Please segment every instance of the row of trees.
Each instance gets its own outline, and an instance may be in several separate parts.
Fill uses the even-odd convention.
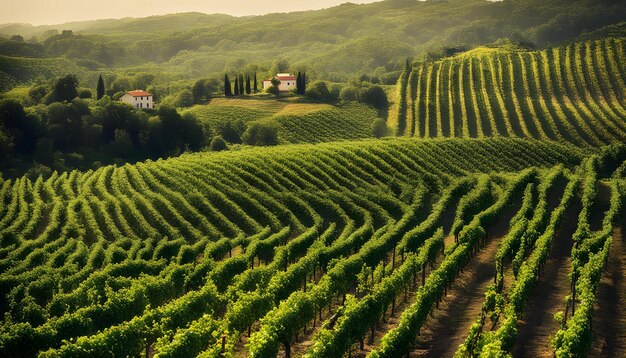
[[[249,95],[253,93],[259,93],[258,88],[257,73],[255,72],[253,76],[239,74],[235,76],[234,87],[227,73],[224,76],[224,95],[228,97],[244,95]],[[306,73],[299,71],[296,78],[296,93],[300,95],[306,95]],[[268,92],[278,96],[279,93],[278,88],[281,83],[280,80],[275,77],[271,79],[273,89],[271,88],[267,89]]]
[[[255,71],[253,78],[248,75],[239,74],[235,76],[234,89],[228,76],[228,74],[225,74],[224,79],[224,94],[226,97],[237,96],[247,94],[258,93],[258,88],[257,75]]]

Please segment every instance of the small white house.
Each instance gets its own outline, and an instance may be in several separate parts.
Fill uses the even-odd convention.
[[[280,82],[279,88],[279,92],[288,92],[297,88],[296,80],[296,76],[288,73],[284,73],[280,74],[277,74],[274,78],[278,79]],[[271,86],[272,86],[272,79],[268,79],[263,81],[263,90],[265,90]]]
[[[129,104],[135,108],[150,108],[150,109],[154,108],[153,99],[153,95],[145,91],[139,90],[130,91],[123,95],[120,99],[120,101],[124,102]]]

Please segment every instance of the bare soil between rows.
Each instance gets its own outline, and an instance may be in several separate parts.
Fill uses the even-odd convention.
[[[593,343],[588,357],[626,357],[626,311],[623,307],[626,307],[626,234],[623,230],[626,224],[626,216],[623,216],[619,225],[614,230],[611,250],[606,271],[603,275],[597,291],[597,302],[595,306],[592,324]]]
[[[552,243],[552,247],[548,258],[530,297],[527,302],[523,316],[519,323],[519,329],[515,345],[512,352],[514,357],[553,357],[553,350],[550,343],[550,337],[557,332],[560,327],[560,323],[554,319],[554,314],[565,310],[566,304],[565,298],[570,294],[570,283],[569,274],[571,270],[571,252],[573,245],[572,237],[577,227],[578,215],[581,209],[581,202],[575,197],[564,214]]]

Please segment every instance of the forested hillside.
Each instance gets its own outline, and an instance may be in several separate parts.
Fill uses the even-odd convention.
[[[480,47],[471,51],[435,62],[422,62],[403,72],[398,84],[396,107],[390,119],[398,135],[426,138],[443,137],[482,137],[501,136],[563,141],[594,146],[626,140],[626,55],[623,38],[609,38],[600,40],[581,42],[539,51],[531,51],[516,49]]]
[[[0,54],[21,57],[69,57],[88,69],[125,68],[166,76],[170,74],[191,78],[240,69],[278,72],[293,68],[306,68],[311,76],[343,81],[356,72],[375,74],[395,83],[393,72],[400,70],[404,57],[435,57],[505,38],[541,47],[558,44],[608,25],[626,20],[626,6],[623,1],[611,0],[506,0],[502,1],[468,0],[433,1],[389,0],[370,4],[358,5],[349,3],[323,10],[237,18],[228,16],[191,13],[133,19],[106,20],[36,27],[15,25],[0,26],[0,32],[8,37],[21,34],[25,41],[0,41]]]

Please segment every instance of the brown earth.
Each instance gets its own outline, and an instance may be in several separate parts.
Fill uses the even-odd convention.
[[[514,203],[495,224],[488,228],[488,238],[485,245],[458,276],[440,305],[440,310],[436,310],[423,327],[415,343],[414,348],[410,355],[412,357],[452,357],[466,337],[470,327],[480,315],[484,299],[484,294],[488,286],[492,284],[495,273],[495,263],[494,258],[502,238],[507,234],[510,220],[521,207],[521,196]]]
[[[614,229],[612,245],[606,271],[603,275],[597,291],[597,303],[594,309],[592,325],[593,342],[589,357],[626,357],[626,283],[625,279],[626,273],[626,234],[622,231],[626,223],[626,217],[623,217],[619,226]]]
[[[554,314],[560,311],[564,311],[566,306],[565,298],[570,294],[571,251],[573,246],[572,236],[576,229],[579,214],[581,207],[580,200],[574,199],[564,214],[552,244],[550,254],[530,297],[526,305],[525,311],[519,323],[519,328],[516,342],[512,353],[514,357],[553,357],[553,350],[550,344],[550,337],[560,329],[560,323],[554,319]]]

